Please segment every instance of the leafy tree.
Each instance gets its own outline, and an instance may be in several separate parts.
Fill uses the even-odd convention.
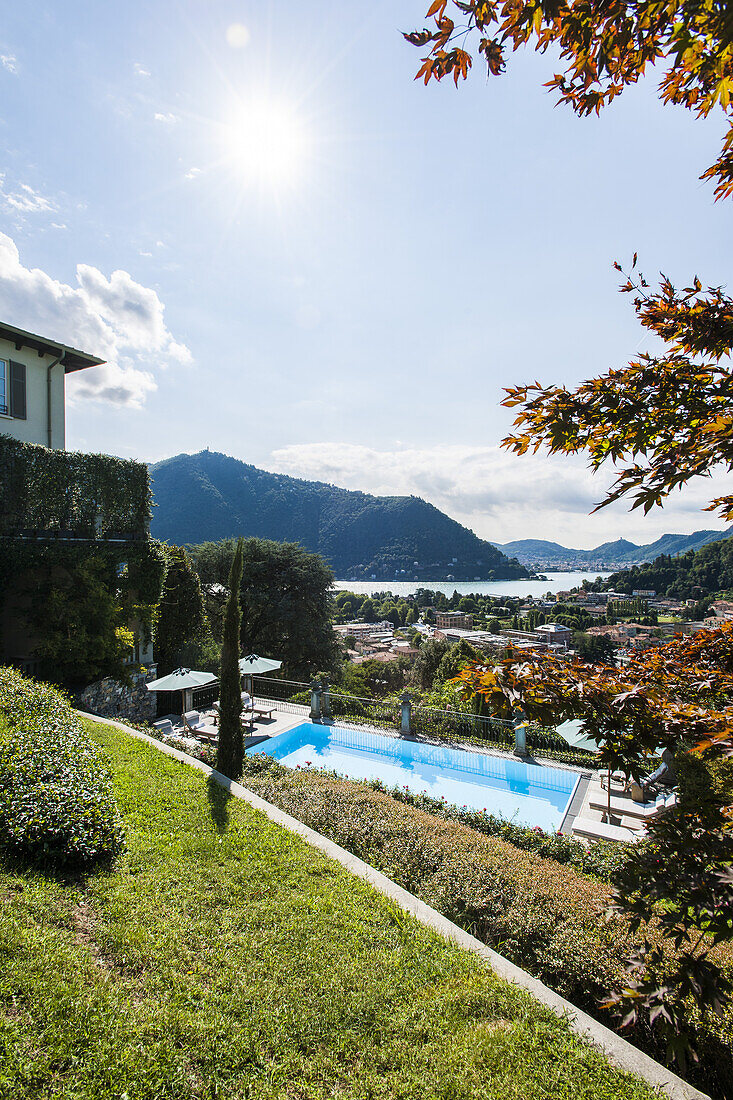
[[[155,634],[155,652],[160,675],[164,675],[195,658],[207,633],[203,596],[199,579],[191,559],[184,548],[171,546],[165,548],[167,567],[158,613],[158,619]]]
[[[382,697],[399,690],[404,686],[406,670],[410,665],[402,657],[394,661],[386,662],[370,659],[358,664],[349,663],[343,666],[337,682],[338,690],[361,697]]]
[[[39,567],[18,580],[21,614],[23,605],[27,603],[25,618],[32,634],[38,636],[33,655],[41,661],[42,674],[50,680],[75,689],[108,675],[124,681],[126,673],[125,660],[130,658],[134,640],[118,598],[114,564],[102,555],[93,554],[62,566]]]
[[[361,616],[366,623],[372,623],[377,621],[376,608],[374,602],[370,597],[363,604],[361,608]]]
[[[239,598],[243,567],[243,539],[237,542],[232,559],[228,580],[228,596],[224,619],[220,677],[220,703],[219,738],[217,752],[217,770],[232,779],[240,778],[242,772],[244,747],[241,720],[242,707],[240,686],[241,680],[238,662],[240,657],[240,644],[239,640],[241,616]]]
[[[433,686],[439,666],[443,658],[451,648],[447,642],[431,638],[424,642],[412,668],[412,680],[421,690],[430,690]]]
[[[676,489],[720,465],[733,470],[733,412],[729,358],[733,343],[733,301],[719,286],[705,289],[697,276],[681,291],[664,274],[656,290],[636,270],[635,256],[620,288],[632,296],[638,319],[664,346],[571,391],[537,383],[509,388],[503,405],[518,409],[514,432],[503,443],[519,455],[544,446],[552,453],[586,453],[594,471],[610,460],[616,471],[615,481],[599,508],[628,496],[646,513]],[[733,119],[733,64],[730,5],[716,0],[634,0],[621,4],[543,0],[527,5],[514,0],[435,0],[427,14],[435,26],[405,36],[415,45],[428,48],[418,75],[424,79],[465,78],[472,63],[471,42],[485,59],[491,77],[504,72],[507,54],[526,45],[558,53],[563,70],[548,83],[580,115],[598,112],[652,66],[662,71],[662,101],[685,106],[704,118],[717,108]],[[547,720],[578,715],[601,746],[603,762],[636,775],[657,745],[673,745],[682,758],[682,772],[698,755],[732,751],[733,721],[728,700],[733,696],[731,631],[723,628],[692,641],[658,649],[624,673],[589,665],[561,666],[553,660],[511,659],[495,670],[476,668],[467,674],[467,690],[482,690],[488,700],[506,713],[512,700],[531,715],[544,711]],[[651,846],[620,881],[618,899],[639,920],[658,915],[660,931],[679,949],[677,968],[662,977],[664,946],[648,949],[621,996],[629,1021],[642,1014],[664,1034],[674,1057],[685,1053],[684,998],[696,1000],[703,1009],[728,997],[731,990],[708,952],[711,943],[731,938],[732,876],[730,790],[713,805],[692,785],[683,790],[679,809],[648,825]],[[716,199],[733,195],[733,124],[730,120],[719,158],[701,177],[715,181]],[[733,493],[714,499],[709,507],[733,519]],[[458,26],[448,14],[448,7],[463,20]]]
[[[662,940],[649,945],[641,958],[631,957],[626,989],[612,998],[624,1007],[626,1024],[644,1015],[663,1033],[671,1056],[680,1057],[689,1046],[687,998],[697,999],[703,1011],[722,1011],[730,1005],[731,985],[711,949],[731,937],[730,915],[733,909],[731,785],[716,788],[710,776],[722,756],[733,754],[733,622],[677,640],[643,655],[628,669],[568,662],[548,655],[512,654],[497,665],[476,664],[463,670],[457,678],[467,700],[482,694],[492,715],[512,719],[520,707],[525,716],[546,726],[574,717],[582,719],[585,732],[599,745],[599,765],[641,780],[661,745],[675,752],[681,777],[679,807],[648,822],[646,841],[618,877],[615,904],[631,913],[632,922],[659,920]],[[700,784],[684,780],[701,769],[707,769],[706,797],[700,798]]]
[[[484,660],[483,654],[479,650],[464,639],[450,646],[448,650],[441,659],[436,671],[433,682],[435,686],[455,678],[466,665]]]
[[[485,61],[489,77],[500,76],[506,68],[508,54],[530,45],[543,54],[553,47],[552,56],[558,55],[564,72],[555,75],[546,85],[559,93],[559,102],[568,104],[579,116],[597,113],[653,67],[663,72],[660,88],[662,102],[694,110],[698,117],[705,117],[717,108],[730,119],[733,115],[733,65],[731,61],[731,21],[729,5],[719,0],[630,0],[622,4],[590,3],[582,4],[568,0],[537,0],[529,5],[516,0],[434,0],[427,14],[435,26],[404,35],[414,45],[429,50],[417,75],[425,84],[451,76],[456,84],[467,77],[473,61],[470,44]],[[733,123],[729,125],[719,158],[700,178],[716,181],[716,198],[733,195]],[[448,9],[459,18],[458,24],[448,15]]]
[[[285,672],[293,679],[306,679],[319,670],[335,672],[342,662],[342,650],[332,628],[333,609],[332,594],[333,574],[321,556],[309,553],[296,543],[278,543],[261,539],[244,539],[243,544],[243,572],[240,591],[242,613],[241,638],[243,652],[282,659]],[[207,584],[215,582],[225,584],[235,549],[234,539],[217,543],[205,543],[191,551],[202,581]]]
[[[405,625],[410,626],[414,625],[418,620],[418,612],[414,606],[410,606],[406,614],[404,619]]]
[[[502,629],[502,625],[499,619],[495,618],[490,618],[488,625],[488,629],[490,633],[498,635]]]
[[[591,635],[581,631],[574,634],[573,641],[573,647],[581,660],[586,662],[614,664],[614,646],[608,637],[601,635]]]

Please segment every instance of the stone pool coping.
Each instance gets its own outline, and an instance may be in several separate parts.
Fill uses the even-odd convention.
[[[517,985],[567,1021],[571,1030],[600,1049],[614,1065],[641,1078],[673,1100],[710,1100],[708,1095],[696,1089],[627,1041],[557,994],[541,982],[456,925],[431,907],[393,882],[373,867],[236,782],[229,779],[201,761],[120,722],[78,710],[82,717],[117,729],[202,772],[232,794],[263,813],[274,823],[297,835],[370,885],[445,939],[475,954],[500,977]]]

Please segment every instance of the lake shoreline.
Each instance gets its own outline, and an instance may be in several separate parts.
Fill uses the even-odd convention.
[[[583,580],[592,581],[610,576],[610,572],[560,571],[545,571],[543,579],[484,581],[430,581],[386,580],[370,581],[338,580],[334,582],[337,591],[350,591],[358,594],[371,596],[377,593],[390,593],[395,596],[407,597],[414,594],[419,588],[443,593],[450,598],[455,590],[462,596],[475,595],[493,595],[519,598],[532,596],[538,597],[582,586]]]

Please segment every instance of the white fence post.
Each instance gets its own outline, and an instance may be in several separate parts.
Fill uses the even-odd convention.
[[[410,694],[407,691],[402,696],[401,731],[402,735],[409,735],[412,733],[411,718],[411,713],[412,707]]]
[[[322,683],[321,708],[321,714],[324,719],[328,719],[332,718],[332,714],[330,698],[329,679],[324,677]]]
[[[321,719],[321,700],[322,688],[319,682],[314,680],[310,685],[311,695],[311,702],[310,719],[318,723]]]
[[[515,745],[514,754],[521,757],[525,757],[528,755],[526,738],[527,722],[526,716],[520,707],[516,707],[514,713],[513,721],[514,729]]]

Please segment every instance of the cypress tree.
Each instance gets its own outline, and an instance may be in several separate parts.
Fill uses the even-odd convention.
[[[239,539],[233,559],[228,581],[229,593],[224,615],[220,678],[220,716],[217,758],[217,770],[232,779],[240,778],[242,771],[244,747],[240,716],[242,707],[241,702],[239,662],[239,636],[241,620],[240,591],[243,569],[243,540]]]

